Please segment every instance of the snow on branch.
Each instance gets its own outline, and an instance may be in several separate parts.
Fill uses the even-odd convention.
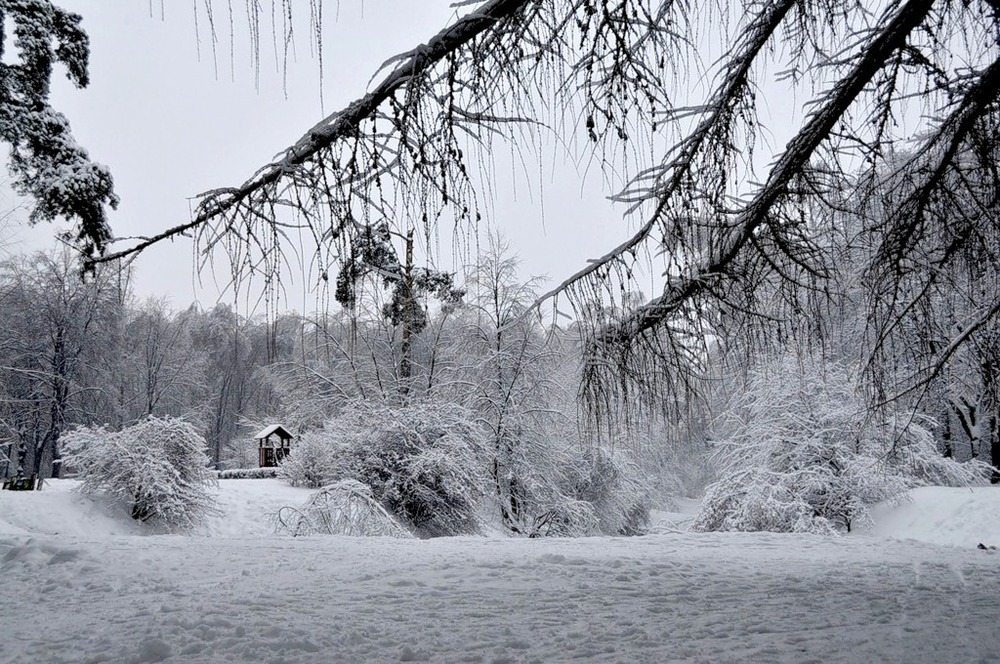
[[[797,175],[805,170],[817,147],[830,137],[830,133],[865,87],[881,69],[888,58],[905,44],[911,32],[925,20],[934,4],[933,0],[912,0],[900,8],[892,19],[867,45],[850,73],[841,79],[795,137],[789,143],[785,151],[771,170],[765,183],[728,226],[730,230],[712,250],[709,260],[690,275],[670,280],[664,294],[638,308],[632,316],[615,327],[602,332],[604,339],[627,343],[672,315],[685,303],[692,300],[720,275],[724,274],[760,227],[766,223],[775,205],[788,194],[789,186]]]
[[[374,536],[385,536],[408,539],[413,537],[374,497],[368,486],[356,480],[345,479],[324,487],[310,497],[304,505],[298,508],[283,507],[274,516],[277,530],[296,536],[303,536],[321,534],[369,537]]]
[[[6,24],[0,34],[0,51],[4,56],[0,66],[0,139],[10,147],[9,167],[14,191],[33,200],[29,224],[65,219],[75,224],[72,229],[61,234],[62,239],[74,244],[88,258],[95,258],[104,252],[111,238],[106,208],[116,209],[118,202],[109,168],[91,160],[87,151],[76,142],[66,117],[50,106],[49,100],[54,63],[66,66],[68,77],[78,88],[87,87],[90,46],[79,15],[59,8],[47,0],[36,0],[31,2],[0,2],[0,18]]]
[[[557,145],[620,192],[612,198],[638,219],[637,231],[534,302],[570,303],[587,350],[583,395],[592,403],[614,404],[639,393],[660,404],[693,388],[716,339],[750,347],[799,332],[839,287],[842,221],[849,216],[883,250],[861,258],[875,288],[872,321],[897,318],[907,303],[934,297],[933,289],[912,288],[914,275],[956,268],[935,250],[961,249],[942,226],[958,209],[967,228],[985,227],[996,213],[986,185],[968,183],[994,174],[998,139],[996,6],[988,1],[886,0],[874,6],[818,0],[773,0],[745,5],[723,2],[550,0],[492,0],[458,5],[475,8],[421,46],[385,62],[386,72],[368,94],[316,125],[242,185],[204,193],[191,221],[108,256],[106,261],[134,255],[148,245],[192,230],[201,251],[225,250],[236,282],[262,275],[272,290],[294,251],[320,290],[329,289],[330,273],[349,267],[366,229],[382,223],[410,232],[420,228],[429,247],[446,224],[455,229],[454,247],[470,246],[480,238],[483,205],[495,192],[494,142],[505,142],[518,169]],[[760,119],[758,105],[769,84],[781,84],[801,99],[779,113],[793,137],[765,167],[754,153],[772,126]],[[719,31],[730,48],[707,67],[700,59]],[[924,149],[893,179],[884,175],[917,149]],[[973,154],[986,176],[963,166]],[[698,98],[701,80],[712,81],[707,98]],[[653,297],[637,292],[648,275]],[[888,180],[899,193],[884,192]]]
[[[390,73],[369,93],[319,122],[283,153],[281,159],[258,170],[252,177],[239,187],[215,189],[202,194],[194,219],[187,223],[176,226],[125,249],[97,258],[93,262],[105,262],[131,257],[157,242],[175,237],[222,219],[235,218],[241,213],[249,214],[259,205],[272,198],[283,180],[294,180],[304,165],[311,160],[319,158],[322,151],[338,141],[354,138],[362,121],[373,118],[380,107],[417,77],[422,76],[462,46],[527,5],[530,0],[491,0],[440,32],[425,44],[386,63],[398,62]],[[235,231],[231,223],[224,223],[218,233]]]
[[[668,164],[654,168],[637,176],[626,190],[617,195],[615,199],[636,206],[652,197],[658,199],[657,209],[633,236],[600,258],[589,262],[587,266],[538,298],[535,305],[540,305],[564,292],[572,285],[594,274],[639,248],[662,221],[662,217],[668,205],[683,205],[677,198],[696,164],[696,159],[705,149],[706,144],[715,143],[714,148],[726,148],[717,144],[721,137],[729,133],[729,125],[733,120],[734,110],[749,85],[749,73],[760,52],[770,40],[790,10],[800,0],[783,0],[768,5],[745,31],[743,43],[734,50],[720,86],[705,105],[705,116],[694,131],[671,151],[675,155]],[[685,109],[674,109],[674,115],[681,113]]]
[[[931,430],[935,422],[904,412],[893,412],[882,418],[872,414],[850,378],[850,367],[818,357],[797,358],[791,352],[752,374],[746,386],[734,395],[716,425],[715,457],[721,470],[719,480],[708,487],[702,509],[691,526],[696,530],[843,533],[867,518],[868,510],[878,502],[900,499],[909,488],[921,485],[971,486],[984,484],[991,468],[977,460],[962,463],[940,456]]]
[[[208,469],[205,440],[192,424],[177,418],[151,416],[118,432],[80,427],[65,436],[64,443],[67,454],[64,463],[78,471],[81,478],[80,490],[85,493],[101,493],[113,498],[127,507],[132,518],[180,530],[190,529],[217,512],[214,488],[217,484],[214,473]]]

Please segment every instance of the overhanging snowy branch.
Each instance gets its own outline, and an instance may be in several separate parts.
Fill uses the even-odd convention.
[[[725,122],[741,90],[747,86],[749,73],[760,52],[769,41],[788,13],[801,0],[782,0],[768,6],[745,32],[745,38],[728,68],[721,85],[706,106],[707,114],[695,130],[676,150],[677,154],[666,167],[654,169],[656,173],[668,173],[668,180],[653,185],[653,191],[644,192],[635,199],[640,201],[652,194],[659,199],[656,210],[634,235],[600,258],[595,260],[537,299],[534,305],[538,306],[564,292],[573,285],[607,267],[643,244],[658,225],[667,206],[677,203],[675,197],[691,173],[695,159],[704,148],[712,132]],[[623,192],[618,199],[632,202],[629,192]]]
[[[792,140],[769,174],[768,180],[737,216],[728,238],[714,250],[714,256],[695,273],[671,279],[662,295],[641,307],[625,320],[603,331],[602,338],[606,342],[627,343],[659,324],[675,313],[722,274],[765,222],[773,207],[787,192],[788,185],[796,175],[804,170],[818,146],[829,137],[832,130],[864,88],[882,68],[893,52],[904,46],[911,32],[925,20],[934,4],[933,0],[912,0],[903,6],[866,48],[851,71],[837,83],[820,108],[813,112],[806,124]]]
[[[427,72],[461,47],[529,4],[531,0],[491,0],[443,30],[426,43],[403,55],[393,70],[368,94],[317,124],[284,152],[281,159],[264,167],[240,187],[213,190],[205,193],[193,219],[125,249],[93,259],[92,263],[107,262],[133,256],[156,243],[182,235],[223,217],[229,212],[247,204],[256,193],[294,175],[297,169],[334,143],[356,134],[361,121],[374,116],[378,109],[416,77]]]

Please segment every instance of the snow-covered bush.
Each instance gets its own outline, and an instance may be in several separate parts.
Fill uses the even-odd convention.
[[[404,407],[375,406],[359,403],[348,408],[338,417],[327,422],[319,436],[328,441],[335,456],[330,479],[354,479],[370,487],[373,495],[390,513],[423,536],[440,536],[476,532],[479,527],[477,516],[487,486],[487,475],[483,460],[488,457],[482,443],[483,433],[471,412],[456,405],[415,405]],[[293,459],[302,450],[298,447],[288,458]]]
[[[282,508],[275,516],[278,531],[297,536],[319,534],[331,534],[355,536],[388,536],[402,538],[413,537],[410,533],[394,519],[374,497],[369,487],[355,480],[347,479],[329,485],[312,495],[304,505],[298,508],[288,507]]]
[[[277,472],[278,477],[287,481],[290,485],[311,488],[321,488],[336,479],[338,450],[336,439],[333,430],[315,430],[303,434],[296,443],[293,450],[280,463]]]
[[[528,522],[522,532],[529,537],[581,537],[598,535],[602,534],[600,528],[600,520],[592,504],[586,501],[578,500],[560,493],[553,496],[549,506]]]
[[[248,434],[261,430],[271,423],[266,422],[258,426],[256,420],[252,425],[242,421],[240,429],[243,434],[233,436],[223,448],[222,464],[224,468],[236,470],[252,468],[259,463],[259,442]]]
[[[574,493],[575,498],[593,505],[601,533],[613,535],[639,535],[645,532],[649,524],[649,491],[640,478],[640,469],[620,452],[602,447],[595,447],[584,453],[582,471],[578,478]]]
[[[559,536],[570,537],[601,535],[635,535],[645,533],[650,509],[649,492],[641,477],[640,469],[623,454],[603,447],[581,448],[574,444],[554,454],[539,454],[517,458],[511,468],[516,477],[517,501],[510,503],[519,507],[512,533],[529,537]],[[504,483],[509,486],[514,484],[509,476]],[[538,459],[539,463],[533,467],[531,459]]]
[[[649,493],[640,478],[640,469],[620,452],[599,448],[582,448],[570,440],[539,443],[521,439],[512,444],[494,476],[491,461],[498,452],[482,441],[488,438],[471,411],[455,405],[426,404],[395,407],[358,403],[303,437],[280,466],[278,475],[294,485],[318,488],[342,479],[353,479],[370,487],[374,497],[396,518],[423,536],[438,536],[477,532],[487,498],[502,488],[509,529],[523,536],[633,535],[644,532],[649,514]]]
[[[256,468],[238,468],[222,470],[216,472],[217,478],[221,480],[232,479],[264,479],[277,477],[277,473],[278,469],[273,467]]]
[[[929,418],[912,414],[896,414],[890,415],[883,427],[887,434],[902,431],[906,431],[907,437],[891,446],[887,454],[887,463],[914,478],[916,484],[935,486],[950,486],[955,487],[979,485],[987,483],[993,472],[993,466],[978,459],[969,459],[961,462],[942,456],[932,430],[936,427],[936,422]]]
[[[938,455],[932,434],[915,417],[875,417],[855,388],[845,367],[807,359],[785,358],[767,371],[753,373],[745,389],[733,398],[719,427],[720,439],[715,444],[721,479],[708,487],[702,509],[691,525],[694,530],[719,530],[834,533],[849,530],[877,502],[900,497],[909,487],[928,482],[958,485],[979,483],[983,480],[984,464],[959,464]]]
[[[103,429],[80,428],[65,436],[66,463],[78,472],[82,492],[105,494],[125,504],[134,519],[176,529],[188,528],[215,512],[215,497],[212,489],[216,484],[215,474],[208,467],[205,440],[192,425],[180,419],[169,417],[159,418],[150,416],[137,424],[117,432],[109,432]]]
[[[531,426],[517,427],[518,437],[508,437],[499,448],[498,460],[491,469],[490,485],[504,526],[513,535],[529,537],[557,536],[570,537],[601,535],[632,535],[644,532],[650,504],[650,493],[642,477],[642,471],[621,448],[581,445],[576,427],[565,420],[535,429]]]

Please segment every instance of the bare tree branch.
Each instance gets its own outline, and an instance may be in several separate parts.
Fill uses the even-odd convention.
[[[281,159],[264,167],[240,187],[213,190],[203,194],[194,219],[187,223],[176,226],[131,247],[90,260],[88,264],[107,262],[132,256],[154,244],[184,234],[223,216],[230,211],[246,203],[256,192],[293,174],[302,164],[314,158],[325,148],[356,133],[361,121],[372,117],[382,105],[417,76],[428,71],[458,49],[479,35],[492,29],[501,21],[513,15],[530,3],[530,0],[491,0],[443,30],[425,44],[410,51],[372,91],[342,110],[327,117],[303,135],[296,143],[284,152]]]
[[[536,306],[540,305],[563,292],[572,285],[584,279],[638,248],[646,240],[661,221],[661,216],[668,205],[675,202],[673,198],[690,174],[696,156],[702,149],[710,134],[729,112],[741,89],[747,87],[749,72],[761,50],[769,41],[790,10],[800,0],[783,0],[770,4],[745,31],[744,42],[737,51],[728,68],[721,85],[707,104],[708,114],[694,131],[679,147],[677,155],[663,171],[669,173],[669,179],[657,188],[656,192],[659,202],[656,210],[645,224],[630,238],[600,258],[592,261],[585,267],[537,299]]]
[[[728,238],[714,252],[714,257],[693,274],[681,276],[670,281],[662,295],[641,307],[624,321],[603,331],[602,339],[625,344],[662,322],[705,289],[707,283],[715,280],[723,273],[766,220],[775,203],[786,194],[788,185],[796,175],[804,170],[817,147],[829,137],[831,131],[864,88],[880,70],[892,53],[904,46],[910,34],[928,15],[934,4],[933,0],[912,0],[904,5],[868,45],[851,71],[839,80],[820,108],[812,113],[810,119],[790,143],[771,171],[767,181],[737,217]]]

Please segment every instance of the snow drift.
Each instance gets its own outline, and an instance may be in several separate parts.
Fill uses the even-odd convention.
[[[1000,516],[1000,491],[918,490],[909,504],[885,508],[884,530],[847,537],[762,533],[670,533],[632,538],[529,539],[465,537],[412,540],[331,536],[291,537],[265,534],[263,517],[279,504],[300,504],[310,493],[269,480],[221,480],[219,503],[227,515],[205,525],[198,536],[156,535],[140,537],[129,519],[68,490],[73,482],[54,482],[42,493],[0,493],[0,566],[6,586],[0,602],[0,661],[90,662],[411,661],[460,662],[659,661],[872,661],[905,662],[990,661],[1000,652],[1000,554],[967,546],[954,531],[934,525],[930,504],[952,503],[951,521],[995,533]],[[883,537],[891,530],[892,537],[954,538],[952,546]]]

